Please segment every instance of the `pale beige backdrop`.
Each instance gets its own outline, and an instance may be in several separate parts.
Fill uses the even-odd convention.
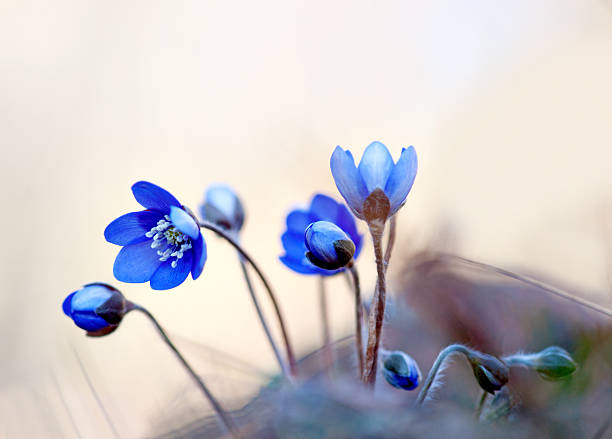
[[[241,280],[234,252],[207,232],[209,258],[202,277],[167,292],[152,292],[147,285],[122,285],[112,279],[112,263],[119,248],[105,242],[102,230],[114,217],[139,208],[130,193],[130,184],[143,178],[167,188],[185,204],[196,208],[208,183],[231,183],[243,197],[248,215],[242,242],[256,255],[278,291],[299,354],[317,346],[320,337],[314,279],[294,275],[277,262],[285,213],[290,206],[307,200],[314,190],[337,195],[328,167],[333,146],[351,147],[358,157],[371,140],[382,140],[397,158],[402,146],[415,145],[420,160],[419,175],[400,218],[400,250],[409,251],[452,231],[456,250],[470,257],[532,273],[539,272],[604,304],[609,299],[612,183],[612,4],[609,0],[567,1],[295,1],[20,1],[0,0],[0,139],[2,171],[0,178],[2,247],[0,263],[0,437],[113,437],[77,364],[77,351],[121,437],[144,437],[172,424],[163,417],[185,409],[192,418],[208,408],[142,316],[129,315],[116,333],[104,339],[89,340],[60,313],[64,296],[88,281],[114,282],[132,299],[152,309],[226,404],[257,389],[262,374],[275,373],[275,363],[256,321]],[[334,335],[344,335],[351,328],[351,299],[342,281],[332,282]],[[358,263],[367,289],[373,282],[371,249],[367,247]],[[207,348],[236,357],[230,364]]]

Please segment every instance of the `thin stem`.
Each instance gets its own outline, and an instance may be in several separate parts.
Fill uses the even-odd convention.
[[[416,401],[416,405],[421,405],[426,398],[427,394],[435,380],[436,376],[447,357],[452,354],[458,352],[468,355],[469,351],[465,346],[458,344],[452,344],[447,347],[440,352],[433,365],[429,372],[429,373],[418,396]]]
[[[281,331],[287,354],[289,365],[289,371],[291,375],[295,376],[296,372],[296,362],[295,358],[288,334],[283,316],[271,286],[262,272],[254,261],[234,238],[222,229],[214,224],[206,221],[200,221],[198,226],[205,228],[214,232],[229,242],[254,269],[264,285],[272,303],[277,316]]]
[[[395,215],[390,218],[389,223],[389,230],[387,244],[384,255],[384,264],[385,272],[387,270],[392,252],[395,241],[396,232],[397,226],[397,219]]]
[[[349,272],[351,273],[352,277],[355,295],[355,344],[357,352],[359,369],[359,376],[361,380],[363,380],[364,370],[364,357],[362,335],[363,307],[361,297],[359,275],[353,263],[350,263],[349,268]]]
[[[272,336],[271,332],[268,326],[257,298],[243,257],[239,255],[240,264],[248,290],[254,306],[262,327],[269,342],[276,358],[280,366],[282,372],[285,377],[291,381],[291,378],[288,372],[287,367]]]
[[[386,298],[386,283],[382,249],[382,237],[384,229],[384,222],[372,223],[369,224],[373,242],[377,269],[377,287],[370,312],[368,324],[368,340],[366,349],[364,381],[367,384],[374,387],[376,380],[376,375],[378,359],[378,352],[381,336],[384,317]]]
[[[201,390],[212,406],[217,415],[220,422],[227,431],[235,438],[240,438],[232,421],[201,379],[185,359],[169,338],[161,326],[152,314],[146,309],[138,305],[134,305],[133,309],[141,312],[147,316],[154,325],[164,341],[173,352],[198,385]]]
[[[456,255],[441,253],[441,256],[451,258],[470,265],[488,270],[530,285],[554,295],[573,302],[610,317],[612,317],[612,310],[597,304],[591,302],[549,285],[527,276],[517,274],[501,268],[484,263],[476,261]]]
[[[327,295],[325,285],[325,279],[323,276],[319,276],[319,305],[321,317],[323,341],[323,349],[325,360],[325,369],[329,371],[333,363],[333,355],[331,345],[330,326],[330,322],[327,301]]]
[[[482,395],[479,401],[476,412],[476,419],[479,420],[481,416],[483,408],[485,404],[485,402],[488,396],[488,393],[485,391],[483,391]]]
[[[98,393],[95,388],[83,363],[76,349],[72,347],[74,355],[78,363],[82,373],[87,383],[89,388],[105,418],[105,419],[113,433],[114,437],[118,438],[120,437],[116,428]]]

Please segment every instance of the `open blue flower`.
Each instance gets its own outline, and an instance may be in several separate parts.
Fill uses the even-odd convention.
[[[333,275],[345,269],[335,270],[326,270],[313,265],[306,256],[307,250],[304,238],[305,231],[310,224],[319,221],[329,221],[341,228],[351,239],[355,246],[354,260],[358,257],[362,247],[362,236],[357,231],[355,219],[346,206],[323,194],[314,194],[308,209],[294,209],[286,216],[286,229],[281,238],[285,254],[279,258],[286,266],[297,273],[311,275],[315,274],[326,276]]]
[[[330,162],[331,171],[337,187],[343,197],[355,215],[361,219],[368,219],[365,202],[376,191],[384,195],[388,201],[388,210],[387,217],[393,216],[404,203],[406,198],[412,187],[417,171],[417,159],[415,149],[411,146],[407,148],[403,148],[399,160],[395,164],[386,146],[376,141],[370,144],[364,152],[358,167],[356,167],[354,159],[350,151],[345,151],[338,146],[334,150]]]
[[[383,365],[382,371],[387,382],[394,387],[405,390],[412,390],[418,387],[421,376],[421,373],[417,363],[411,356],[401,351],[381,351],[381,358]]]
[[[84,286],[80,289],[67,296],[62,305],[63,310],[66,315],[72,319],[77,326],[87,331],[88,335],[93,336],[98,336],[105,335],[115,330],[128,310],[128,303],[120,292],[112,286],[102,283],[92,283]]]
[[[185,280],[190,272],[194,280],[198,278],[202,272],[207,257],[206,245],[194,216],[189,212],[167,191],[151,183],[142,181],[132,185],[132,191],[136,200],[147,210],[125,214],[108,225],[104,232],[105,239],[114,244],[123,246],[114,263],[113,272],[118,280],[130,283],[142,283],[150,281],[151,288],[158,290],[170,289],[179,285]]]

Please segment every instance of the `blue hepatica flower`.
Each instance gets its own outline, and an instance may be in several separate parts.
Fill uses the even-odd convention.
[[[337,187],[339,191],[353,212],[358,218],[368,220],[366,201],[375,192],[385,196],[388,201],[389,209],[386,216],[390,217],[403,205],[412,187],[417,171],[417,159],[415,149],[411,146],[407,148],[403,148],[399,160],[395,164],[386,146],[376,141],[370,144],[364,152],[358,167],[356,167],[354,159],[350,151],[345,151],[338,146],[334,150],[330,162],[331,171]]]
[[[381,359],[383,363],[383,374],[387,382],[394,387],[405,390],[412,390],[418,387],[421,375],[418,365],[414,359],[402,351],[381,351]]]
[[[204,202],[200,207],[201,218],[214,224],[233,234],[236,239],[243,225],[245,218],[244,208],[240,199],[232,188],[223,184],[216,184],[208,187],[205,194]]]
[[[170,289],[179,285],[184,281],[190,272],[194,280],[198,278],[202,272],[207,257],[206,245],[194,216],[183,207],[172,194],[152,183],[141,181],[132,185],[132,191],[136,200],[147,210],[125,214],[108,225],[104,232],[105,239],[114,244],[123,246],[114,263],[113,271],[116,278],[121,281],[131,283],[142,283],[150,281],[151,288],[158,290]]]
[[[92,283],[85,286],[67,296],[63,303],[62,307],[65,314],[72,319],[77,326],[87,331],[88,335],[93,336],[98,336],[105,335],[115,330],[128,310],[128,303],[120,292],[112,286],[101,283]]]
[[[362,247],[362,236],[357,231],[355,219],[346,206],[323,194],[315,194],[308,208],[291,210],[286,218],[287,228],[281,238],[285,254],[279,258],[289,269],[301,274],[330,276],[344,269],[334,270],[326,270],[313,265],[306,256],[308,250],[305,243],[305,231],[310,224],[319,221],[328,221],[337,225],[348,235],[355,245],[354,260],[358,257]]]
[[[309,225],[305,232],[305,243],[308,250],[306,255],[310,262],[318,267],[328,270],[336,270],[345,266],[352,260],[355,250],[355,245],[345,232],[333,223],[326,221],[318,221]]]

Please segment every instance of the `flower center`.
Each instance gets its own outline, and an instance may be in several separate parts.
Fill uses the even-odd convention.
[[[192,248],[191,242],[190,238],[178,230],[172,223],[169,216],[167,215],[158,221],[156,226],[153,227],[144,235],[148,238],[154,238],[150,248],[154,249],[159,248],[156,253],[160,256],[159,260],[164,262],[171,258],[177,258],[171,264],[172,268],[176,267],[179,259],[183,258],[184,252]]]

